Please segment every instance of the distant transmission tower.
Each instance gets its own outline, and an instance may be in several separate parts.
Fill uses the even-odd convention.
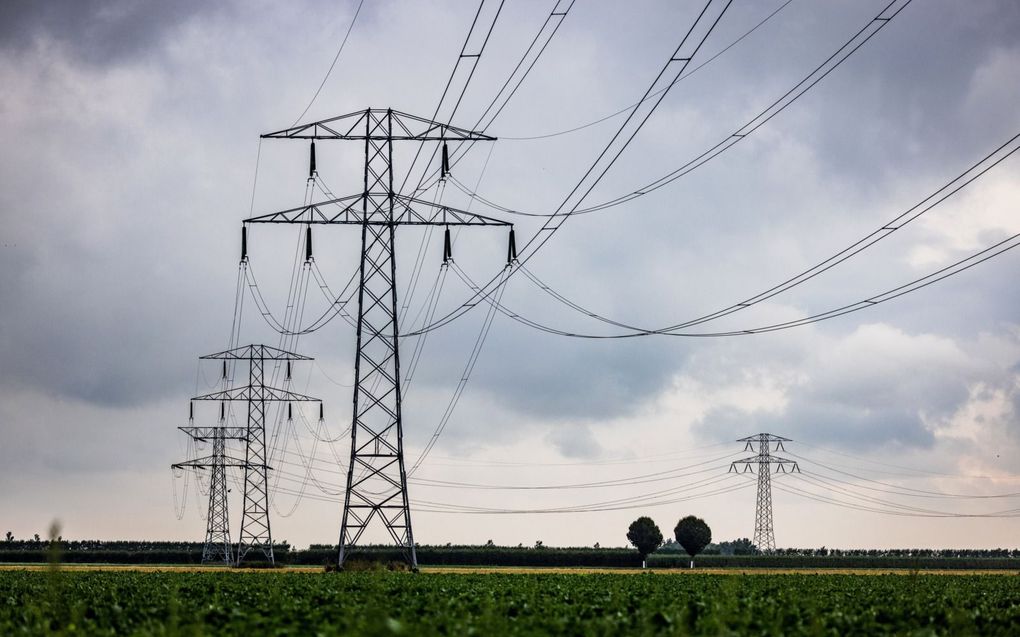
[[[739,473],[754,473],[752,465],[757,464],[757,496],[753,542],[761,552],[770,553],[776,550],[773,520],[770,465],[776,465],[775,473],[800,472],[797,462],[772,455],[771,451],[784,451],[783,442],[789,442],[789,439],[766,433],[762,433],[737,440],[746,443],[744,450],[754,452],[757,444],[757,455],[734,461],[728,472]],[[743,465],[743,470],[739,471],[736,465]],[[769,451],[773,442],[776,446]]]
[[[229,361],[248,361],[248,374],[247,384],[226,388],[220,391],[195,397],[194,401],[245,402],[247,406],[247,423],[243,428],[221,427],[222,435],[218,436],[207,428],[197,428],[201,437],[214,439],[213,457],[201,459],[203,464],[214,465],[218,445],[222,455],[227,433],[240,436],[245,442],[245,457],[243,461],[222,456],[222,467],[241,467],[244,471],[244,490],[240,534],[235,564],[240,565],[251,548],[260,548],[270,563],[275,563],[269,514],[268,471],[265,436],[266,404],[270,402],[320,402],[318,399],[265,385],[264,370],[266,362],[286,362],[288,381],[290,377],[290,361],[313,360],[308,357],[284,351],[270,346],[253,344],[199,358]],[[219,520],[219,509],[210,492],[210,511],[217,507],[217,524],[226,529],[226,490],[225,473],[221,473],[222,486],[218,487],[217,497],[221,499],[224,520]],[[194,463],[181,463],[176,467],[194,467]],[[221,404],[221,421],[225,419],[225,409]]]
[[[245,427],[228,427],[224,425],[225,417],[225,403],[220,403],[220,421],[218,426],[194,426],[194,414],[192,405],[188,426],[178,428],[196,441],[211,442],[213,446],[211,455],[174,464],[172,468],[210,469],[210,480],[206,538],[203,548],[202,563],[221,562],[231,566],[234,562],[229,526],[228,501],[228,491],[225,471],[229,467],[245,468],[244,461],[226,455],[226,440],[246,441],[247,433]]]
[[[443,175],[449,171],[446,141],[492,141],[496,138],[388,109],[368,109],[263,135],[267,138],[311,140],[310,176],[315,173],[314,140],[352,140],[364,142],[363,192],[340,198],[247,219],[245,223],[307,224],[309,236],[311,224],[346,224],[360,227],[361,233],[355,371],[351,447],[339,544],[338,563],[340,567],[373,519],[379,517],[394,542],[403,549],[406,561],[414,568],[417,564],[410,514],[403,450],[398,312],[394,244],[397,226],[445,226],[446,230],[444,257],[449,258],[449,226],[512,226],[509,223],[407,196],[394,192],[393,141],[443,142]]]

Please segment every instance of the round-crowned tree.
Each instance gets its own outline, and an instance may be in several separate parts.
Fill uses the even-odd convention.
[[[691,558],[690,567],[694,567],[694,557],[703,550],[712,540],[710,527],[700,518],[693,516],[686,516],[679,521],[674,530],[676,541],[681,545]]]
[[[642,516],[635,520],[630,526],[626,537],[639,552],[643,569],[645,566],[645,561],[648,555],[653,552],[661,546],[663,542],[663,537],[661,531],[651,518]]]

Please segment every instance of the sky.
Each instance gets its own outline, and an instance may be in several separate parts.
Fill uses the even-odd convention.
[[[190,397],[216,389],[219,369],[197,357],[227,348],[236,311],[241,314],[240,343],[280,343],[249,295],[236,307],[241,219],[300,205],[306,196],[307,144],[258,137],[292,125],[312,99],[351,24],[357,2],[129,2],[125,0],[10,0],[0,5],[0,484],[0,526],[26,538],[60,520],[65,538],[204,539],[202,482],[169,466],[199,453],[182,435]],[[409,486],[417,542],[623,546],[629,521],[649,514],[667,535],[687,513],[705,517],[718,541],[753,535],[755,488],[748,476],[726,476],[731,461],[747,456],[736,439],[763,431],[790,438],[785,450],[806,476],[777,476],[773,493],[777,545],[805,547],[1015,547],[1020,521],[1010,517],[958,517],[1017,509],[1020,482],[1020,295],[1015,282],[1020,253],[1011,251],[914,293],[838,318],[778,332],[715,338],[654,335],[627,339],[580,339],[541,332],[497,313],[455,411]],[[526,268],[562,296],[613,320],[644,326],[672,325],[742,301],[829,257],[904,212],[1020,132],[1020,7],[1011,1],[917,0],[794,104],[719,157],[669,185],[620,206],[569,218]],[[621,116],[562,135],[637,102],[691,24],[701,3],[577,1],[520,88],[485,132],[499,140],[471,148],[452,176],[491,202],[519,211],[549,213],[564,199],[623,121]],[[802,79],[880,12],[888,1],[735,0],[693,61],[698,64],[740,41],[674,86],[587,200],[593,204],[642,187],[724,139]],[[901,286],[1020,232],[1020,160],[1012,156],[889,238],[791,291],[693,331],[741,330],[812,315]],[[432,116],[475,15],[476,3],[365,1],[335,66],[302,122],[374,107]],[[336,542],[348,439],[355,330],[338,318],[292,345],[316,362],[296,364],[294,389],[325,400],[323,429],[311,407],[292,423],[272,421],[273,538],[298,544]],[[427,337],[403,406],[409,466],[427,445],[456,389],[487,315],[483,303]],[[505,2],[451,124],[474,125],[554,7],[553,1]],[[260,225],[249,232],[249,262],[271,312],[283,317],[300,228]],[[409,308],[408,332],[441,274],[442,235],[402,227],[397,240],[398,295]],[[501,300],[512,312],[565,331],[612,335],[619,330],[566,307],[519,272],[510,277]],[[507,237],[502,229],[467,229],[454,234],[454,262],[472,281],[488,281],[504,267]],[[340,289],[357,266],[358,231],[343,226],[315,229],[315,262],[331,289]],[[355,142],[318,143],[321,182],[338,195],[360,192],[362,151]],[[469,198],[450,183],[423,196],[514,222],[521,245],[543,220],[509,215]],[[437,317],[455,309],[470,297],[469,287],[450,270],[437,297]],[[518,511],[599,505],[591,512],[477,514],[439,511],[436,504]],[[329,304],[312,283],[302,326]],[[231,475],[232,533],[238,532],[237,475]],[[198,405],[195,424],[214,424],[216,406]],[[413,148],[396,153],[397,171],[407,171]],[[417,286],[409,285],[419,253],[422,265]],[[478,484],[556,489],[481,489]],[[419,341],[403,339],[404,361]]]

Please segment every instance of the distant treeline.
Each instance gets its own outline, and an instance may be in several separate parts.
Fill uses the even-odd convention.
[[[825,547],[817,549],[781,549],[770,555],[744,554],[721,555],[718,548],[696,558],[697,565],[703,567],[772,568],[909,568],[1020,569],[1020,549],[829,549]],[[78,563],[153,564],[197,564],[201,562],[203,543],[187,542],[114,541],[87,540],[59,541],[52,552],[49,541],[14,540],[0,543],[0,562],[38,563],[47,561],[51,555],[58,554],[63,562]],[[416,548],[419,564],[426,565],[471,566],[547,566],[632,567],[641,565],[636,550],[623,548],[504,547],[491,545],[469,545],[421,546]],[[303,550],[296,550],[286,543],[274,545],[274,554],[278,564],[305,565],[324,565],[336,561],[337,546],[313,545]],[[674,545],[668,545],[648,558],[648,566],[653,568],[682,567],[689,565],[689,558]],[[386,562],[403,560],[400,551],[392,546],[367,546],[358,548],[351,559]],[[256,550],[246,555],[246,562],[256,565],[262,558],[261,552]]]

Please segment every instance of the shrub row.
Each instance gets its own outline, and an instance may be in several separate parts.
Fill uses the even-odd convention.
[[[446,566],[593,567],[634,567],[640,564],[637,553],[629,549],[474,547],[421,546],[417,550],[418,562],[423,565]],[[744,568],[887,568],[910,569],[999,569],[1020,570],[1020,559],[982,557],[964,558],[942,557],[767,555],[746,556],[701,555],[697,557],[696,564],[701,567]],[[203,550],[197,544],[181,550],[65,550],[60,558],[67,563],[151,564],[199,564]],[[336,561],[336,548],[321,546],[295,552],[284,545],[276,548],[275,553],[278,564],[309,565],[324,565]],[[402,552],[392,547],[371,546],[357,549],[352,559],[385,562],[402,561]],[[46,549],[0,551],[0,562],[17,563],[45,563],[49,557]],[[652,568],[680,568],[688,566],[689,558],[684,554],[660,554],[649,556],[648,565]],[[246,563],[257,564],[262,558],[261,552],[253,551],[246,557]]]

